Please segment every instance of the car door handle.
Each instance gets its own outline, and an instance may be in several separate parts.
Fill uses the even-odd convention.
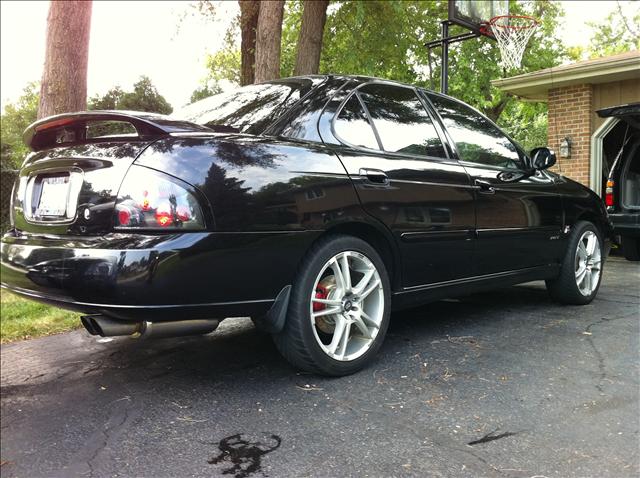
[[[387,174],[383,171],[378,169],[362,168],[359,171],[359,175],[364,178],[373,183],[378,184],[387,184],[389,181]]]
[[[476,180],[474,182],[477,187],[480,193],[487,194],[495,194],[495,190],[493,186],[490,182],[478,179],[474,179]]]

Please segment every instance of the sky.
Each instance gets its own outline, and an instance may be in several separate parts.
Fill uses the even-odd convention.
[[[148,75],[160,93],[176,108],[188,103],[189,97],[206,74],[205,54],[214,52],[221,47],[228,24],[238,13],[237,1],[220,2],[218,6],[218,22],[207,20],[188,2],[94,1],[92,18],[88,73],[88,95],[102,94],[117,84],[128,90],[141,75]],[[49,1],[2,1],[0,3],[0,98],[2,106],[17,99],[28,82],[40,80],[44,60],[46,21]],[[572,1],[562,1],[568,26],[560,29],[561,36],[567,46],[586,45],[592,33],[585,22],[601,20],[617,7],[614,1]],[[621,1],[625,10],[631,7],[631,1]]]
[[[88,73],[88,95],[103,94],[117,84],[128,90],[141,75],[148,75],[158,90],[175,108],[186,104],[206,72],[204,61],[206,52],[215,52],[221,46],[228,22],[238,14],[237,2],[223,2],[219,10],[220,22],[206,20],[187,2],[149,2],[93,1]],[[3,105],[18,98],[28,81],[40,81],[44,60],[46,32],[46,21],[49,5],[49,1],[10,1],[2,0],[0,4],[0,96]]]

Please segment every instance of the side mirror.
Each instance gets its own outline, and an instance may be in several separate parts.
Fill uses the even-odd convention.
[[[556,156],[554,152],[548,148],[544,147],[540,147],[538,148],[534,148],[531,152],[531,167],[535,170],[542,170],[547,169],[553,166],[556,162]]]

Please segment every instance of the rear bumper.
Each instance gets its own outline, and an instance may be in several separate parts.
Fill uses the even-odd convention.
[[[610,213],[609,216],[613,224],[614,234],[617,235],[628,237],[640,238],[640,213]]]
[[[318,233],[312,232],[268,233],[191,233],[158,235],[116,234],[90,238],[5,235],[1,242],[1,286],[27,297],[84,313],[97,313],[123,320],[145,320],[158,321],[209,318],[259,314],[268,311],[280,290],[292,281],[298,262]]]

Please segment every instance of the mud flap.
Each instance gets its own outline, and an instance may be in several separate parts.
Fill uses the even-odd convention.
[[[281,332],[285,324],[291,290],[291,285],[286,285],[279,293],[269,311],[263,316],[255,319],[254,322],[259,329],[271,334],[275,334]]]

